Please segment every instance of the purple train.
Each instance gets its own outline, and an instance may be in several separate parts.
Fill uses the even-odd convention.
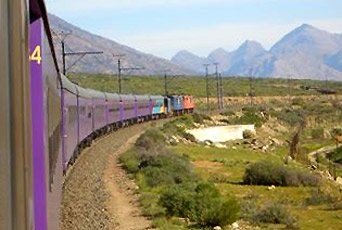
[[[193,103],[189,96],[176,96],[172,97],[141,95],[121,95],[96,91],[79,87],[60,74],[54,49],[45,5],[43,0],[0,0],[0,98],[1,109],[0,118],[0,229],[35,229],[39,230],[58,229],[59,212],[63,178],[63,174],[67,169],[68,165],[74,162],[82,147],[89,145],[94,138],[109,131],[128,125],[173,114],[180,114],[184,112],[192,112],[194,104],[180,103],[183,99]]]

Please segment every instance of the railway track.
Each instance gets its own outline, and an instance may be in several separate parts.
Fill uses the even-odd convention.
[[[91,147],[84,150],[78,158],[73,166],[69,168],[63,184],[63,188],[60,219],[60,228],[64,230],[69,229],[78,229],[82,230],[95,229],[149,229],[149,221],[141,216],[135,202],[133,193],[126,193],[134,184],[125,174],[117,163],[118,156],[132,145],[137,137],[148,128],[154,126],[160,126],[168,120],[158,120],[156,121],[134,125],[111,133],[96,140]],[[134,213],[130,216],[129,211],[130,205]],[[125,220],[126,216],[134,218]],[[125,205],[122,203],[126,201],[129,202]],[[112,207],[115,205],[120,205],[120,207]],[[111,166],[116,168],[112,171]],[[117,175],[110,175],[113,173]]]

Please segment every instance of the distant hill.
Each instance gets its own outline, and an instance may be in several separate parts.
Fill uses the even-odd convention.
[[[220,62],[223,75],[232,75],[247,76],[251,74],[258,77],[286,77],[290,75],[295,78],[302,79],[310,78],[313,79],[324,79],[327,77],[332,80],[338,80],[342,81],[342,34],[333,34],[316,28],[310,25],[304,24],[286,35],[279,41],[267,52],[259,43],[252,41],[247,41],[241,45],[238,49],[232,52],[227,52],[221,48],[214,51],[206,58],[212,62]],[[178,59],[178,54],[171,60],[177,64],[190,63],[194,60],[184,60],[180,63]],[[203,68],[199,71],[203,73]],[[192,70],[198,71],[197,68]],[[188,67],[192,66],[182,65]]]
[[[102,73],[117,73],[117,57],[113,57],[113,55],[123,54],[122,61],[122,67],[143,67],[143,70],[135,71],[125,71],[126,74],[149,75],[157,75],[164,74],[166,69],[170,73],[175,74],[194,75],[194,71],[185,68],[180,65],[177,65],[166,59],[159,58],[150,54],[147,54],[116,42],[91,33],[81,29],[63,20],[56,16],[49,14],[50,25],[53,31],[54,43],[59,61],[59,65],[61,66],[61,40],[63,37],[62,32],[66,33],[71,32],[71,34],[66,37],[65,42],[67,46],[66,51],[104,51],[104,53],[100,55],[86,55],[74,65],[72,64],[80,57],[67,57],[67,66],[69,72]]]

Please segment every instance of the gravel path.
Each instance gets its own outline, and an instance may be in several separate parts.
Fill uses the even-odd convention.
[[[73,166],[68,171],[64,184],[63,189],[60,220],[61,229],[82,229],[87,230],[94,229],[118,229],[131,230],[149,229],[150,223],[147,219],[141,216],[137,204],[137,197],[134,193],[135,187],[134,182],[130,180],[117,162],[118,156],[126,150],[133,144],[137,137],[149,127],[156,124],[154,122],[150,122],[122,129],[97,140],[91,147],[84,150]],[[155,122],[159,125],[163,124],[165,120]]]

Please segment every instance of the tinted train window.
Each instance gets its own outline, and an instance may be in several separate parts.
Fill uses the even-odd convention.
[[[55,173],[58,158],[61,146],[60,138],[61,132],[60,134],[61,124],[61,116],[59,95],[55,94],[49,89],[47,95],[47,112],[48,134],[48,141],[49,147],[48,145],[49,155],[49,179],[50,191],[51,189],[51,185],[53,184],[53,180]]]

